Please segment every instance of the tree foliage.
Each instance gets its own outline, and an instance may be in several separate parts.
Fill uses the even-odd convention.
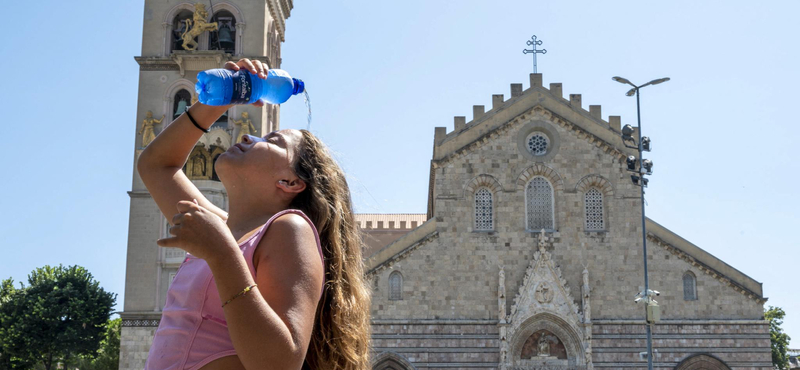
[[[120,340],[121,332],[121,318],[109,320],[106,332],[105,337],[101,343],[96,357],[89,356],[85,356],[77,361],[74,366],[81,370],[115,370],[119,369]]]
[[[105,291],[85,268],[79,266],[59,267],[45,266],[37,269],[27,276],[29,287],[20,282],[20,288],[14,288],[12,279],[5,279],[0,286],[0,369],[29,369],[40,362],[46,370],[50,370],[54,364],[61,362],[68,366],[83,356],[95,356],[101,343],[105,339],[110,315],[116,300],[116,294]]]
[[[785,333],[781,327],[786,313],[781,308],[777,307],[769,306],[769,309],[765,310],[765,319],[769,322],[770,328],[770,334],[773,366],[778,370],[789,369],[789,357],[787,353],[790,337]]]

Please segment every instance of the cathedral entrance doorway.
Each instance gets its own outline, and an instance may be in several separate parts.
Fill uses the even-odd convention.
[[[584,358],[584,346],[578,331],[561,318],[551,313],[539,313],[524,321],[515,332],[511,335],[509,359],[511,363],[507,364],[506,368],[517,369],[584,369],[586,362]]]
[[[687,358],[682,361],[676,366],[675,370],[730,370],[730,368],[722,361],[712,356],[703,354],[699,354]]]

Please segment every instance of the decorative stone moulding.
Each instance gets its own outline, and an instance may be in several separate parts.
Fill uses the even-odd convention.
[[[157,319],[148,320],[146,319],[127,319],[121,321],[121,326],[126,327],[158,327],[161,320]]]
[[[493,194],[505,191],[502,186],[497,179],[490,175],[486,174],[480,174],[466,183],[464,187],[463,198],[465,199],[475,193],[479,188],[484,187],[488,188]]]
[[[524,191],[526,186],[531,179],[537,176],[541,176],[549,180],[553,186],[553,190],[560,192],[564,190],[564,186],[563,181],[558,173],[550,167],[543,164],[537,164],[534,165],[523,170],[518,176],[516,182],[516,186],[518,190]]]
[[[224,52],[217,50],[211,50],[207,51],[200,50],[196,51],[173,51],[170,57],[179,67],[181,77],[185,76],[186,71],[200,71],[217,68],[221,68],[223,66],[223,62],[228,60]]]
[[[597,188],[601,191],[604,196],[609,197],[613,197],[614,191],[610,181],[599,175],[592,174],[583,177],[578,182],[575,187],[575,191],[580,193],[584,193],[593,187]]]

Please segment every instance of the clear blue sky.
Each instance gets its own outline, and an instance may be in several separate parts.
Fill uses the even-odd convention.
[[[677,1],[667,4],[647,2],[547,1],[298,1],[288,21],[282,68],[305,80],[313,102],[313,129],[335,152],[350,178],[357,213],[425,213],[434,126],[451,126],[455,115],[471,116],[472,104],[491,106],[491,94],[509,94],[509,83],[523,83],[527,89],[532,58],[521,53],[526,41],[535,33],[549,52],[538,60],[545,84],[563,82],[564,95],[582,93],[584,106],[602,104],[603,116],[621,115],[623,123],[635,124],[635,99],[625,97],[626,87],[610,80],[618,74],[640,84],[667,75],[672,81],[642,90],[643,131],[653,139],[654,172],[648,190],[648,216],[760,282],[769,301],[788,312],[784,327],[800,343],[800,302],[796,228],[800,222],[798,209],[797,92],[800,81],[797,44],[800,1],[770,2],[769,6],[753,1],[706,2]],[[25,281],[30,270],[46,264],[79,264],[89,269],[107,290],[118,293],[118,309],[122,308],[128,223],[139,69],[133,57],[141,54],[143,1],[48,1],[34,7],[18,1],[6,5],[6,36],[0,46],[0,66],[4,72],[0,99],[7,114],[3,120],[5,157],[0,166],[3,174],[0,223],[0,277]],[[293,100],[282,108],[282,128],[305,128],[302,98]]]

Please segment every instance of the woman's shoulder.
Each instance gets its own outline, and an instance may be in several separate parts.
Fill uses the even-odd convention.
[[[319,237],[313,224],[302,213],[290,212],[285,212],[276,216],[265,231],[257,244],[254,256],[254,268],[261,262],[269,260],[292,264],[290,261],[304,261],[323,260]],[[312,267],[315,271],[318,267]]]
[[[274,214],[268,223],[267,228],[271,228],[275,225],[282,225],[278,228],[301,229],[309,226],[315,234],[317,231],[315,225],[308,215],[305,214],[302,210],[296,209],[287,209]]]
[[[303,233],[309,231],[316,233],[316,230],[307,215],[305,215],[302,211],[294,209],[287,209],[276,214],[264,234],[269,234],[273,231],[273,234],[296,233]]]
[[[288,209],[279,212],[272,216],[260,231],[256,243],[256,254],[259,255],[267,249],[260,246],[264,245],[277,244],[298,244],[306,242],[318,242],[319,238],[317,231],[313,223],[307,215],[300,210],[296,209]]]

